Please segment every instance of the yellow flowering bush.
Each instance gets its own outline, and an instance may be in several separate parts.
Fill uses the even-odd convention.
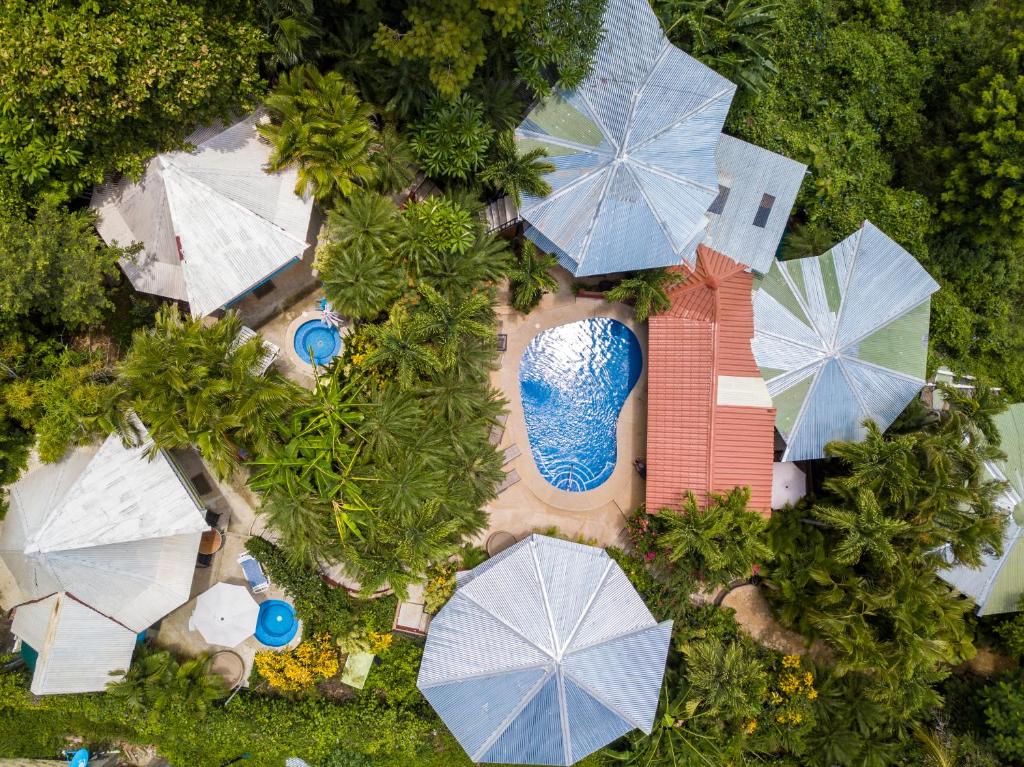
[[[379,654],[390,648],[394,639],[394,635],[389,632],[379,632],[370,630],[368,635],[369,643],[369,652],[375,654]]]
[[[338,652],[326,633],[320,633],[303,642],[291,652],[262,651],[255,655],[255,669],[275,689],[286,692],[297,692],[310,688],[319,681],[336,675],[340,668]]]
[[[803,659],[798,655],[787,655],[782,658],[781,667],[774,677],[768,695],[769,704],[764,713],[779,730],[788,731],[789,736],[796,736],[810,728],[814,721],[813,712],[813,702],[817,697],[813,673],[803,667]]]
[[[432,614],[436,613],[450,598],[454,592],[456,585],[455,577],[456,567],[454,563],[445,561],[432,566],[427,573],[428,579],[424,589],[425,611]]]

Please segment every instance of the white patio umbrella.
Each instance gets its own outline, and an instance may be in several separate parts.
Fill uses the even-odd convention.
[[[190,621],[190,628],[198,631],[211,644],[234,647],[253,635],[256,627],[259,611],[259,606],[250,594],[246,587],[222,582],[215,585],[197,598],[195,608]]]

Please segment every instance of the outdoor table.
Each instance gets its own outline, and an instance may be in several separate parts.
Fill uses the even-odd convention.
[[[199,554],[209,555],[213,554],[220,550],[223,544],[223,537],[220,532],[215,528],[211,528],[202,534],[199,549]]]

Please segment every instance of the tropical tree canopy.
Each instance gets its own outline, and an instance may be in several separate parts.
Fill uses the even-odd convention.
[[[377,168],[369,156],[378,134],[372,123],[372,108],[360,100],[353,86],[334,71],[323,74],[311,65],[302,65],[285,74],[265,103],[272,120],[258,126],[258,130],[273,146],[268,168],[277,170],[294,165],[298,167],[297,195],[311,194],[320,202],[350,195],[358,187],[376,180]]]
[[[559,283],[550,271],[559,265],[554,256],[541,252],[531,241],[524,241],[519,256],[508,270],[512,306],[518,311],[527,313],[536,307],[545,293],[556,292],[559,288]]]
[[[155,450],[196,446],[211,468],[225,478],[239,462],[240,450],[267,451],[274,439],[278,419],[303,397],[300,390],[272,371],[263,376],[254,371],[266,352],[259,337],[237,344],[241,323],[233,312],[208,327],[201,319],[183,320],[175,307],[160,309],[153,327],[136,331],[128,354],[115,367],[116,377],[109,390],[108,423],[130,439],[135,435],[129,415],[136,414],[148,430]]]
[[[551,192],[551,188],[543,176],[554,171],[556,166],[545,160],[548,152],[542,147],[536,147],[520,154],[512,132],[507,131],[500,133],[493,143],[489,158],[479,175],[480,180],[512,198],[518,208],[522,203],[522,197],[524,193],[534,197],[543,197]]]
[[[653,269],[636,272],[624,278],[613,288],[605,294],[606,300],[614,302],[633,302],[635,316],[638,322],[644,322],[653,314],[658,314],[667,310],[670,306],[669,291],[676,285],[682,282],[685,278],[681,272],[664,269]]]

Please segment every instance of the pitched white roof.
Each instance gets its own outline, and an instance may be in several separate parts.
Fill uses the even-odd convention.
[[[124,179],[116,184],[96,187],[91,204],[101,215],[96,227],[105,241],[125,246],[138,241],[145,247],[134,262],[122,260],[122,267],[137,290],[188,302],[193,316],[203,316],[224,306],[303,255],[313,202],[295,195],[296,170],[291,169],[270,175],[263,170],[272,149],[259,139],[255,126],[264,115],[260,111],[224,129],[202,129],[189,138],[197,146],[194,152],[172,152],[159,155],[150,162],[140,183]]]
[[[0,557],[15,580],[14,593],[3,594],[5,608],[63,591],[133,631],[140,632],[188,599],[200,536],[207,527],[201,508],[164,452],[158,452],[151,461],[147,455],[150,445],[147,434],[139,446],[127,448],[113,435],[100,446],[73,450],[58,464],[36,466],[10,488],[10,510],[0,529]]]
[[[99,691],[118,678],[111,672],[128,669],[136,642],[136,633],[65,594],[61,593],[18,607],[11,630],[38,653],[30,690],[37,695]]]

